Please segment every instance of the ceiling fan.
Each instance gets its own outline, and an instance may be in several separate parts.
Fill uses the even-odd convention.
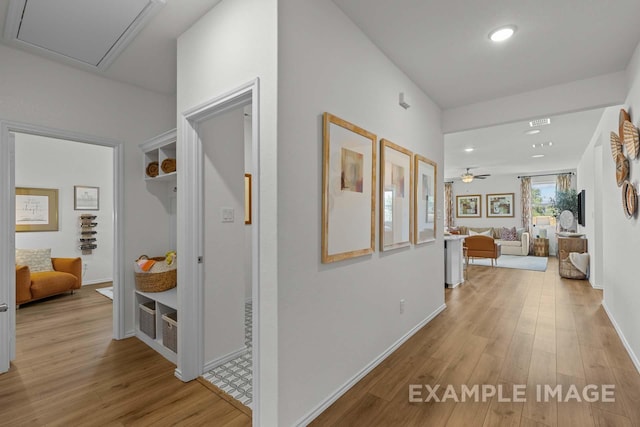
[[[460,178],[461,178],[462,182],[466,183],[470,183],[471,182],[475,179],[485,179],[490,176],[492,175],[488,174],[484,174],[476,175],[470,173],[470,168],[466,168],[466,172],[462,174]]]

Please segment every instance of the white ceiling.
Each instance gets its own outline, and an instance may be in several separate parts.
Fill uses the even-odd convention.
[[[108,69],[100,74],[114,80],[135,85],[153,91],[171,95],[176,93],[176,41],[178,37],[221,0],[168,0],[158,13]],[[0,0],[0,25],[4,26],[9,0]],[[70,15],[81,16],[89,12],[74,10],[69,12]],[[85,0],[86,7],[91,8],[91,3],[100,4],[105,2],[93,0]],[[48,16],[50,25],[56,25],[55,16]],[[65,5],[73,2],[64,2]]]
[[[444,175],[446,179],[457,178],[469,167],[474,168],[470,171],[475,174],[489,173],[495,176],[486,179],[501,179],[495,175],[510,174],[523,174],[575,169],[592,137],[604,110],[598,109],[551,117],[551,125],[536,127],[542,131],[535,135],[528,135],[524,133],[531,129],[528,122],[519,122],[445,135],[445,166]],[[545,144],[543,148],[533,148],[532,144]],[[544,158],[531,158],[537,154],[544,154]],[[472,152],[465,152],[464,148],[475,148]],[[548,141],[554,142],[552,146],[548,148]]]
[[[526,1],[500,0],[333,0],[365,33],[369,38],[443,109],[461,106],[614,72],[624,70],[640,38],[640,0],[548,0]],[[488,34],[493,28],[512,23],[519,28],[514,37],[506,43],[496,44],[489,41]]]

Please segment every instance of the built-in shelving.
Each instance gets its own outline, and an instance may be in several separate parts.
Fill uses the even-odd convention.
[[[136,304],[135,319],[136,336],[142,341],[173,363],[177,363],[177,354],[163,344],[163,315],[173,312],[177,312],[177,287],[163,292],[144,292],[136,290],[134,300]],[[177,161],[176,128],[146,141],[140,145],[143,155],[143,166],[142,170],[144,182],[165,182],[167,186],[169,200],[175,201],[177,175],[177,171],[167,172],[162,171],[162,162],[169,158]],[[155,338],[144,333],[140,327],[140,310],[139,305],[154,301],[155,305]],[[147,172],[148,165],[153,162],[157,162],[158,172],[157,176],[149,176]],[[149,248],[148,253],[164,253],[170,248]],[[176,229],[175,219],[167,227]],[[175,245],[175,237],[170,244]]]
[[[139,145],[143,153],[143,176],[145,181],[171,181],[176,179],[177,171],[169,172],[164,172],[162,168],[163,161],[170,159],[177,159],[176,137],[177,133],[175,129],[173,129],[147,141]],[[148,171],[149,165],[155,162],[158,172],[156,176],[149,176]]]
[[[136,315],[135,319],[136,331],[136,336],[142,341],[173,363],[177,363],[177,354],[168,348],[163,343],[163,324],[162,315],[172,312],[177,311],[177,288],[173,288],[163,292],[147,292],[135,291],[136,300]],[[155,301],[155,322],[156,338],[151,337],[140,330],[140,311],[137,305],[146,303],[151,301]]]

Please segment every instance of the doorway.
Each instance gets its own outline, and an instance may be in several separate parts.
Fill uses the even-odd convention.
[[[179,147],[183,166],[178,173],[183,188],[178,195],[178,251],[178,266],[182,276],[178,311],[184,313],[179,324],[179,361],[176,375],[184,381],[195,379],[214,368],[250,355],[239,361],[253,373],[250,379],[254,426],[259,420],[259,309],[260,305],[259,280],[259,251],[258,240],[260,224],[259,175],[259,136],[258,79],[184,113],[181,123],[183,140]],[[248,209],[250,223],[245,223],[245,172],[251,175],[247,185],[251,198]],[[246,343],[244,334],[248,331],[254,332]],[[245,318],[251,319],[245,329]],[[250,294],[245,285],[250,282]],[[246,304],[247,297],[251,298],[251,304]]]
[[[0,373],[9,370],[9,362],[16,357],[15,337],[16,325],[16,290],[15,263],[16,231],[15,188],[15,134],[34,136],[107,147],[111,153],[113,175],[112,180],[111,211],[106,215],[105,220],[113,221],[112,235],[106,238],[111,239],[112,251],[112,267],[111,277],[113,281],[112,337],[116,339],[124,338],[123,306],[124,302],[122,288],[124,281],[122,270],[123,238],[121,221],[123,208],[123,183],[122,179],[123,155],[122,143],[113,140],[33,125],[9,122],[0,122],[0,166],[3,172],[0,178],[0,203],[7,208],[0,210],[0,236],[3,237],[0,244],[0,267],[2,276],[0,282],[0,302],[6,302],[9,309],[0,318]]]

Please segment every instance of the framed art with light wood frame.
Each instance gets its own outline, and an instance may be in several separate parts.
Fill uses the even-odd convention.
[[[411,245],[412,228],[411,202],[413,190],[413,175],[412,152],[385,139],[381,139],[381,147],[380,192],[381,196],[380,211],[380,251],[386,251]]]
[[[499,194],[486,194],[486,214],[487,218],[496,217],[496,218],[511,217],[515,217],[514,206],[514,193],[503,193]]]
[[[436,189],[437,187],[437,164],[433,161],[423,156],[416,154],[414,157],[414,185],[413,239],[415,245],[435,241],[436,220],[435,209],[437,205]]]
[[[16,187],[15,212],[16,232],[27,232],[58,231],[58,189],[52,189],[32,188]]]
[[[482,200],[481,195],[457,195],[456,198],[456,217],[461,218],[468,218],[481,217],[481,202]]]
[[[322,263],[329,263],[370,254],[375,251],[376,161],[376,135],[329,113],[323,113],[323,175],[322,208]]]

